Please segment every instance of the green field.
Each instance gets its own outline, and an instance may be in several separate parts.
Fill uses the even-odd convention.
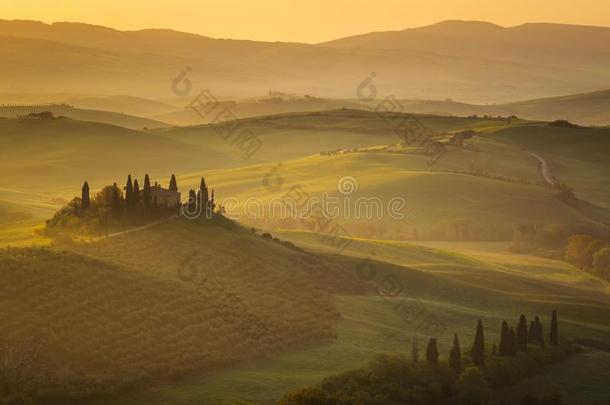
[[[477,243],[461,248],[459,253],[392,242],[357,240],[346,252],[348,257],[335,257],[328,246],[320,242],[320,236],[290,232],[281,234],[281,238],[289,238],[353,268],[361,261],[349,258],[353,255],[375,257],[378,273],[377,281],[382,285],[386,276],[393,275],[405,288],[407,298],[417,300],[425,306],[426,312],[450,326],[438,337],[442,358],[446,358],[453,332],[459,333],[465,351],[469,348],[477,319],[483,319],[488,344],[499,339],[500,322],[505,319],[515,323],[521,311],[530,316],[539,315],[547,326],[551,308],[557,308],[561,317],[561,330],[565,338],[589,336],[607,340],[610,336],[608,312],[608,285],[560,262],[498,252],[489,253],[489,245],[482,250]],[[337,329],[337,340],[333,343],[293,351],[218,373],[189,378],[180,383],[162,386],[140,395],[128,396],[118,403],[143,402],[157,404],[193,404],[199,401],[223,404],[244,403],[273,403],[288,390],[317,383],[324,377],[363,365],[378,352],[410,354],[411,339],[417,337],[422,346],[430,335],[414,321],[405,318],[395,309],[398,299],[379,294],[380,285],[373,284],[372,291],[365,295],[337,295],[334,302],[342,316]]]

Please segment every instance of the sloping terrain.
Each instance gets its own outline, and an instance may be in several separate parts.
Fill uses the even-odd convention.
[[[16,118],[22,116],[26,116],[29,114],[38,114],[42,112],[52,112],[54,116],[60,116],[82,121],[86,121],[95,122],[118,126],[126,128],[140,130],[146,128],[152,129],[159,128],[167,128],[169,125],[160,121],[123,114],[105,111],[80,109],[67,105],[53,105],[31,106],[0,106],[0,117],[11,118]]]
[[[321,234],[285,232],[280,234],[281,239],[287,238],[351,270],[351,278],[371,287],[366,294],[341,294],[334,300],[342,317],[338,325],[336,341],[302,350],[285,352],[278,357],[228,369],[213,375],[194,376],[175,384],[165,385],[120,399],[116,403],[144,402],[153,404],[174,403],[194,404],[202,401],[221,404],[246,403],[274,403],[286,392],[300,387],[317,383],[325,377],[364,365],[378,353],[398,353],[410,356],[412,340],[418,339],[422,351],[430,336],[435,335],[439,341],[440,358],[447,358],[454,332],[458,333],[465,352],[470,348],[477,319],[483,319],[487,347],[498,341],[501,323],[504,318],[514,324],[522,312],[530,319],[536,315],[540,316],[547,334],[550,313],[554,308],[559,312],[561,338],[571,339],[587,336],[602,340],[610,337],[608,325],[609,293],[607,284],[560,262],[497,252],[492,260],[474,244],[470,250],[459,253],[386,241],[356,240],[338,257],[336,249]]]
[[[194,371],[207,372],[258,357],[272,356],[281,350],[333,339],[338,315],[329,294],[344,291],[357,292],[359,287],[344,276],[337,265],[273,241],[268,241],[226,221],[208,221],[200,223],[183,220],[162,224],[147,230],[84,245],[72,244],[57,246],[53,249],[16,249],[0,250],[1,305],[5,309],[0,317],[4,341],[17,347],[37,337],[41,355],[34,369],[36,373],[52,372],[57,380],[46,380],[41,392],[53,388],[54,381],[61,385],[71,382],[65,391],[74,397],[126,387],[144,381],[166,381]]]
[[[126,87],[133,95],[155,98],[173,97],[171,82],[188,66],[192,68],[189,78],[193,85],[193,96],[205,87],[224,97],[248,97],[265,93],[270,89],[331,97],[354,97],[360,84],[373,72],[377,73],[375,82],[381,94],[407,98],[452,98],[472,102],[502,102],[596,90],[607,86],[610,77],[607,70],[608,56],[604,52],[607,34],[604,28],[563,26],[522,26],[509,29],[471,22],[449,22],[407,31],[416,35],[407,41],[401,34],[397,40],[373,40],[382,47],[360,42],[354,47],[330,43],[322,45],[225,40],[165,30],[120,31],[109,28],[76,23],[57,23],[50,25],[32,21],[0,21],[0,57],[4,62],[0,68],[1,83],[6,92],[29,93],[41,91],[89,94],[123,94]]]

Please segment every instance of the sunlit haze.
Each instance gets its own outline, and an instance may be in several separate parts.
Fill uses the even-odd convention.
[[[358,0],[330,0],[293,1],[273,0],[253,1],[231,0],[220,1],[210,0],[87,0],[3,0],[0,6],[0,18],[37,20],[49,23],[60,21],[75,21],[108,26],[124,30],[132,30],[148,28],[169,28],[213,37],[273,41],[319,42],[371,31],[397,30],[425,25],[448,19],[483,20],[506,26],[516,25],[528,22],[547,22],[610,26],[610,2],[603,0],[505,0],[495,1],[473,0],[385,0],[376,1]]]

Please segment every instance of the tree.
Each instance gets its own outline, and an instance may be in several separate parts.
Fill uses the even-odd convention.
[[[138,206],[140,202],[140,190],[139,185],[137,179],[135,179],[133,185],[133,207],[137,209]]]
[[[536,333],[535,321],[534,323],[533,319],[530,323],[528,333],[528,343],[535,343]]]
[[[558,327],[557,314],[556,310],[553,310],[552,315],[550,330],[550,334],[549,343],[552,346],[557,346],[558,344]]]
[[[454,370],[459,372],[461,369],[461,349],[457,333],[455,333],[454,336],[453,345],[450,352],[449,359],[449,364]]]
[[[471,352],[472,362],[477,366],[484,366],[484,337],[482,321],[479,319],[477,322],[477,326],[473,346]]]
[[[133,187],[132,182],[131,175],[128,175],[127,181],[125,189],[126,190],[125,194],[125,198],[126,206],[127,211],[131,211],[131,209],[133,205]]]
[[[90,208],[90,193],[89,186],[87,181],[85,181],[82,187],[81,208],[84,212]]]
[[[579,268],[584,269],[591,268],[593,257],[592,249],[588,246],[596,242],[594,238],[588,235],[580,234],[570,236],[566,249],[565,257],[566,261],[574,265]]]
[[[502,324],[500,337],[499,354],[501,356],[508,356],[509,354],[509,330],[507,322],[504,320]]]
[[[468,405],[479,405],[488,404],[493,398],[493,394],[491,389],[481,370],[476,367],[469,367],[462,373],[455,383],[455,387],[457,396],[457,400],[459,404]]]
[[[544,337],[542,325],[538,317],[536,315],[534,323],[534,342],[541,346],[543,349],[545,345],[544,342]]]
[[[199,192],[200,191],[199,203],[200,207],[200,212],[204,213],[207,217],[208,217],[209,193],[203,176],[201,179]]]
[[[492,353],[495,357],[496,353],[496,343],[497,342],[493,341],[492,348]]]
[[[121,219],[122,211],[122,194],[119,188],[115,182],[113,185],[113,189],[111,207],[112,216],[117,220]]]
[[[516,337],[513,326],[512,328],[511,326],[509,333],[509,338],[508,343],[509,341],[508,348],[508,352],[509,356],[515,356],[516,354]]]
[[[593,267],[595,275],[610,281],[610,247],[606,247],[601,249],[594,253],[593,258]]]
[[[431,338],[428,343],[427,349],[426,352],[426,361],[430,364],[435,366],[438,365],[438,351],[437,342],[436,338]]]
[[[518,351],[527,352],[528,335],[528,331],[527,322],[525,315],[521,313],[519,323],[517,327],[516,348]]]
[[[142,197],[145,208],[147,211],[150,209],[151,201],[151,188],[149,176],[148,174],[145,175],[143,193]]]
[[[169,185],[169,191],[177,192],[178,190],[176,179],[174,174],[172,174],[171,177]]]

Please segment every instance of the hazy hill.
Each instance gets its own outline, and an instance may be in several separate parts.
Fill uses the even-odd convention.
[[[529,23],[512,27],[504,27],[486,22],[453,20],[441,22],[432,25],[399,31],[379,32],[353,36],[326,42],[322,45],[343,48],[398,49],[428,51],[441,54],[469,57],[481,57],[499,60],[541,63],[553,62],[576,68],[582,68],[587,65],[601,68],[601,64],[610,61],[607,45],[610,40],[610,27],[602,27],[541,23]]]
[[[156,98],[173,97],[171,82],[188,65],[193,69],[189,76],[195,89],[209,88],[221,97],[246,97],[264,93],[271,89],[333,97],[355,97],[357,86],[374,71],[380,96],[393,94],[403,98],[453,98],[473,102],[506,101],[588,91],[607,86],[610,76],[606,68],[609,57],[603,50],[606,33],[603,28],[550,25],[529,25],[507,29],[487,24],[464,22],[443,23],[414,30],[416,35],[402,46],[395,45],[404,42],[401,33],[398,39],[384,40],[391,48],[358,43],[356,47],[338,45],[342,42],[319,45],[223,40],[166,30],[119,31],[108,28],[76,23],[46,24],[28,21],[0,21],[0,56],[4,62],[0,69],[2,86],[9,92],[77,92],[89,94],[124,94],[127,87],[133,95]]]
[[[141,117],[149,117],[177,110],[175,106],[169,104],[154,100],[137,97],[122,95],[114,96],[74,96],[63,98],[63,102],[80,108],[105,111],[110,111],[120,113],[133,115]]]
[[[26,116],[31,113],[39,113],[45,111],[51,112],[56,116],[62,116],[77,120],[95,122],[113,125],[127,128],[140,130],[144,128],[152,129],[159,128],[167,128],[169,125],[161,121],[113,112],[75,108],[69,105],[38,105],[12,106],[0,105],[0,117],[12,118],[16,118],[20,116]]]

